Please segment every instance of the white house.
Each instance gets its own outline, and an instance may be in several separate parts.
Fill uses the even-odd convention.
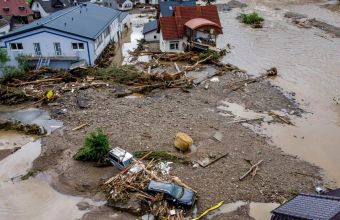
[[[89,65],[93,65],[104,49],[110,42],[117,42],[125,25],[129,21],[127,13],[89,3],[76,6],[59,11],[20,28],[3,36],[0,36],[0,47],[6,49],[10,58],[9,65],[16,66],[18,65],[16,58],[21,55],[26,56],[31,63],[40,66],[47,66],[58,69],[66,69],[76,62],[82,61]]]
[[[33,12],[36,19],[43,17],[45,17],[55,12],[74,6],[85,3],[91,1],[89,0],[33,0],[32,4],[31,9]]]
[[[108,7],[119,10],[124,11],[132,10],[133,8],[133,2],[129,0],[103,0],[103,5],[106,7]]]
[[[160,50],[164,52],[178,52],[193,49],[207,50],[208,48],[213,49],[216,45],[218,35],[222,34],[222,29],[217,9],[215,5],[210,5],[206,6],[177,6],[175,7],[173,16],[163,16],[159,18],[160,40]]]
[[[150,42],[155,41],[159,41],[158,25],[158,21],[156,20],[154,20],[149,22],[145,24],[144,25],[143,30],[144,40]]]
[[[142,4],[148,4],[155,5],[159,4],[159,0],[139,0],[139,3]]]

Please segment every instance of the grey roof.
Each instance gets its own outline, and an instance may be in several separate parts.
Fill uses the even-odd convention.
[[[60,10],[70,7],[74,6],[76,4],[84,3],[87,2],[91,1],[89,0],[46,0],[34,0],[34,1],[39,3],[46,13],[53,13]],[[57,7],[61,5],[63,7]]]
[[[104,31],[106,27],[112,23],[112,21],[122,14],[120,11],[110,8],[99,6],[95,4],[87,3],[65,9],[54,13],[48,16],[21,27],[12,32],[0,37],[2,39],[7,37],[41,28],[46,28],[91,39],[95,39]]]
[[[282,205],[276,209],[272,211],[273,214],[286,215],[292,217],[307,219],[320,220],[329,220],[336,216],[336,215],[340,213],[340,198],[338,197],[320,195],[304,194],[302,193]]]
[[[155,30],[158,28],[158,24],[157,20],[154,20],[150,22],[144,24],[143,30],[143,34],[145,34]]]
[[[160,14],[162,17],[166,17],[173,16],[173,12],[176,6],[195,6],[196,4],[196,0],[177,0],[173,1],[167,1],[159,2]]]
[[[121,22],[127,17],[129,13],[127,12],[120,12],[119,21],[120,22]]]
[[[8,21],[4,19],[0,19],[0,27],[3,27],[10,24],[9,23]]]

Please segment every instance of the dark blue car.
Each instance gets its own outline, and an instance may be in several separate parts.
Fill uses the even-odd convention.
[[[160,193],[164,193],[165,199],[172,203],[176,205],[188,207],[192,207],[195,202],[196,198],[196,197],[195,193],[191,190],[172,183],[168,183],[155,181],[151,180],[147,188],[147,192],[151,194]]]

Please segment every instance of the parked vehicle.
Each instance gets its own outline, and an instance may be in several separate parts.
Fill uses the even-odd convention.
[[[191,190],[183,187],[176,184],[156,181],[151,180],[146,190],[149,194],[162,193],[164,193],[165,199],[172,203],[179,206],[192,207],[196,200],[196,196],[195,193]]]
[[[134,161],[134,159],[133,155],[126,151],[118,147],[117,147],[110,150],[108,158],[108,161],[114,166],[121,170],[123,170],[130,166]],[[129,173],[137,173],[141,171],[143,165],[140,163],[136,163],[129,169]]]

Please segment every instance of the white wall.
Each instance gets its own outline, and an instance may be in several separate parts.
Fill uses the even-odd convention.
[[[9,32],[10,30],[10,25],[8,24],[6,25],[4,25],[4,26],[0,28],[0,33],[3,33],[1,34],[0,35],[1,36]]]
[[[93,41],[89,39],[78,37],[55,31],[43,28],[32,31],[7,38],[6,38],[1,41],[1,47],[6,47],[10,60],[8,64],[12,66],[17,66],[18,64],[15,58],[20,55],[35,56],[35,53],[33,43],[40,43],[40,45],[42,56],[55,56],[54,44],[52,43],[56,42],[60,43],[61,49],[61,56],[75,57],[79,57],[79,59],[85,59],[88,64],[92,65],[94,61],[93,46]],[[24,49],[20,50],[12,50],[10,47],[10,43],[22,43]],[[72,43],[84,43],[84,50],[73,50]]]
[[[155,30],[151,32],[145,34],[144,37],[145,41],[149,41],[147,42],[154,41],[159,41],[160,37],[158,36],[161,34],[157,33],[157,30]]]
[[[110,26],[110,33],[109,35],[105,37],[104,33],[105,31],[100,35],[102,36],[98,36],[96,42],[95,40],[94,49],[94,55],[95,59],[98,57],[105,48],[112,40],[116,42],[118,42],[118,33],[119,31],[119,36],[121,36],[120,25],[119,27],[118,17],[117,19],[113,21],[113,22]],[[102,37],[103,41],[99,44],[98,38]]]
[[[37,2],[34,1],[31,8],[32,11],[39,11],[41,16],[41,17],[45,17],[49,15],[43,8],[40,4],[41,3]]]
[[[130,0],[126,0],[122,5],[122,7],[119,7],[119,3],[118,5],[118,9],[124,11],[131,10],[133,8],[133,4]]]
[[[180,52],[184,51],[185,48],[183,48],[183,43],[188,44],[187,42],[187,38],[185,37],[181,39],[175,40],[164,40],[162,34],[162,32],[160,32],[160,50],[163,52]],[[172,42],[173,41],[178,41],[178,50],[174,50],[170,49],[170,42]]]

